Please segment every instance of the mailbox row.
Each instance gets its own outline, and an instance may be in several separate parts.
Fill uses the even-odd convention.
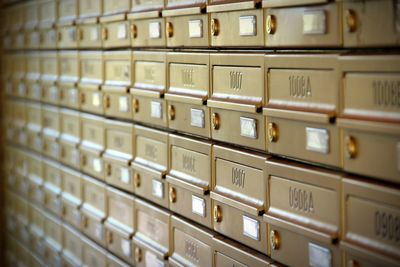
[[[245,0],[239,1],[203,0],[199,1],[193,0],[172,1],[156,0],[152,1],[122,0],[117,1],[95,0],[80,1],[74,0],[44,0],[29,2],[11,6],[3,10],[3,46],[8,49],[96,48],[141,47],[303,47],[364,47],[395,46],[400,43],[397,12],[399,8],[395,0],[340,1],[310,0],[291,1],[277,0]]]
[[[96,120],[86,116],[82,125],[84,134],[79,148],[82,173],[77,172],[52,159],[21,149],[8,147],[6,167],[9,186],[22,195],[40,203],[51,212],[78,226],[93,239],[127,260],[120,245],[143,227],[154,235],[151,242],[161,253],[161,258],[170,254],[163,244],[154,244],[153,239],[166,237],[153,229],[163,229],[153,218],[163,221],[172,211],[266,255],[281,263],[293,266],[301,266],[319,264],[323,266],[340,266],[343,260],[361,263],[373,262],[396,265],[399,259],[399,235],[400,191],[398,187],[318,167],[276,158],[253,152],[159,131],[141,126],[121,123],[106,126],[106,144],[97,143],[96,133],[103,133]],[[135,197],[145,199],[163,208],[150,207],[152,216],[141,215],[153,223],[151,228],[140,223],[141,212],[134,213],[141,205],[134,201]]]
[[[127,195],[109,187],[96,185],[95,192],[90,192],[90,186],[94,186],[89,178],[83,178],[84,189],[81,194],[85,200],[89,202],[93,195],[104,194],[104,205],[108,205],[108,218],[95,226],[95,236],[104,235],[105,242],[98,243],[86,223],[86,209],[90,208],[91,203],[83,202],[81,214],[83,219],[81,226],[71,225],[69,215],[57,216],[38,203],[32,202],[12,191],[5,189],[7,224],[5,238],[7,243],[6,256],[6,262],[11,266],[61,266],[70,267],[85,266],[108,267],[147,266],[225,266],[239,263],[245,266],[269,266],[273,261],[268,257],[226,238],[198,225],[194,224],[142,200]],[[62,192],[63,198],[70,193]],[[89,193],[88,197],[83,195]]]
[[[79,110],[122,120],[132,120],[136,122],[190,134],[301,160],[342,168],[346,171],[391,181],[398,183],[400,175],[400,90],[399,81],[400,59],[397,55],[303,54],[213,53],[136,51],[88,52],[64,51],[5,55],[4,66],[10,66],[3,74],[4,86],[8,95]]]

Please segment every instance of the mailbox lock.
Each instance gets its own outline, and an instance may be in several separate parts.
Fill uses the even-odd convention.
[[[108,244],[112,244],[113,242],[113,235],[111,231],[107,231],[107,240]]]
[[[173,24],[171,22],[167,22],[166,27],[166,36],[169,38],[173,37]]]
[[[177,196],[176,193],[176,189],[174,187],[170,187],[169,192],[169,199],[171,203],[175,203],[176,201]]]
[[[135,98],[133,98],[132,103],[133,109],[135,113],[138,113],[139,111],[139,100]]]
[[[105,41],[108,39],[108,29],[106,28],[102,28],[101,35],[102,40]]]
[[[274,250],[278,250],[280,246],[280,238],[279,233],[275,230],[271,230],[270,235],[270,244],[272,249]]]
[[[276,17],[273,15],[268,15],[266,21],[266,30],[268,34],[274,34],[276,30]]]
[[[357,17],[355,12],[353,11],[355,10],[348,9],[347,11],[346,9],[345,20],[346,18],[347,31],[351,33],[356,31],[357,27]]]
[[[172,105],[168,105],[168,114],[169,120],[174,120],[175,118],[175,107]]]
[[[79,39],[81,42],[84,38],[84,31],[81,29],[80,28],[78,33],[79,35]]]
[[[220,118],[218,114],[219,113],[213,113],[212,116],[212,125],[213,129],[218,130],[220,127]]]
[[[134,173],[134,176],[133,176],[135,187],[138,187],[136,188],[140,187],[141,182],[140,178],[140,174],[138,173]]]
[[[104,108],[106,109],[110,108],[110,97],[107,95],[105,95],[104,98]]]
[[[222,211],[220,206],[219,205],[215,205],[213,210],[214,216],[214,221],[218,223],[222,221]]]
[[[268,138],[269,142],[277,142],[278,138],[278,128],[276,124],[271,122],[272,123],[268,123]]]
[[[352,136],[346,136],[345,140],[346,150],[346,157],[350,159],[354,159],[357,155],[357,144],[356,139]]]
[[[106,172],[107,176],[111,176],[112,172],[112,168],[111,164],[107,164],[106,168]]]
[[[137,26],[135,24],[131,24],[133,25],[130,25],[130,31],[131,37],[132,39],[136,39],[137,37]]]
[[[61,210],[62,215],[65,216],[67,215],[67,209],[65,205],[62,205]]]
[[[87,163],[87,157],[85,155],[81,154],[81,163],[84,167]]]
[[[87,228],[89,224],[88,223],[88,218],[86,216],[82,216],[82,222],[83,228]]]
[[[83,93],[81,93],[80,96],[80,100],[81,104],[85,104],[86,100],[86,95]]]
[[[219,34],[220,29],[219,24],[219,23],[218,19],[213,18],[211,21],[211,32],[212,36],[218,36]]]
[[[140,263],[142,260],[142,252],[141,248],[137,247],[135,249],[135,254],[134,252],[135,256],[135,261],[136,263]]]
[[[61,147],[61,151],[60,155],[61,153],[61,158],[65,158],[66,154],[65,148],[63,147]]]

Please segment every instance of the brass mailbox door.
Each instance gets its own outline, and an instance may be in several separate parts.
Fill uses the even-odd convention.
[[[210,58],[211,70],[212,97],[207,101],[207,106],[211,108],[211,121],[212,127],[211,134],[213,139],[236,144],[260,150],[265,150],[265,136],[264,121],[261,114],[261,108],[264,104],[266,98],[264,90],[264,64],[262,55],[234,54],[218,55],[220,54],[211,54]]]
[[[42,75],[41,74],[42,97],[42,101],[47,103],[54,104],[59,104],[59,89],[57,83],[59,77],[59,73],[58,56],[57,52],[42,52],[40,58],[40,63]]]
[[[58,2],[58,21],[61,22],[67,21],[71,21],[77,18],[78,16],[79,5],[78,0],[63,0]]]
[[[80,117],[81,121],[82,141],[79,147],[81,156],[81,170],[89,174],[102,180],[104,180],[104,170],[103,161],[101,156],[105,148],[105,123],[103,118],[97,116],[81,113]]]
[[[55,27],[55,23],[58,18],[58,2],[51,0],[44,0],[42,1],[38,1],[39,7],[39,22],[40,36],[41,34],[40,41],[41,39],[40,46],[41,49],[49,49],[56,48],[57,42],[57,35]]]
[[[106,168],[105,178],[106,182],[127,191],[134,192],[134,183],[132,177],[132,172],[130,168],[131,161],[133,160],[134,142],[133,125],[128,123],[116,122],[117,121],[107,120],[106,125],[106,150],[103,156],[105,163],[105,170]]]
[[[61,201],[60,197],[61,193],[62,179],[60,170],[61,166],[58,162],[52,161],[47,159],[43,161],[44,179],[44,207],[55,215],[60,216],[61,214]]]
[[[26,49],[39,49],[40,47],[40,32],[36,29],[32,30],[26,30],[25,33],[25,45]]]
[[[42,105],[42,110],[43,132],[43,149],[42,151],[45,155],[54,159],[58,159],[60,151],[58,140],[60,132],[60,123],[59,108],[51,106]]]
[[[37,254],[38,256],[43,257],[44,255],[43,239],[44,233],[45,219],[44,214],[42,210],[33,205],[31,205],[29,210],[30,212],[30,219],[31,227],[30,225],[29,230],[30,236],[31,236],[29,245],[33,252]]]
[[[39,48],[42,49],[56,49],[58,40],[56,27],[51,25],[45,25],[50,27],[46,28],[41,28],[40,31],[40,43]]]
[[[100,17],[101,29],[102,44],[103,48],[117,48],[126,47],[130,46],[129,23],[126,19],[126,15],[124,14]]]
[[[26,125],[27,133],[27,144],[29,148],[35,151],[40,153],[42,149],[42,141],[41,136],[43,123],[42,122],[42,113],[41,104],[35,103],[27,103],[26,109],[27,121],[27,127]]]
[[[81,234],[73,228],[67,225],[68,224],[63,224],[63,252],[62,250],[63,263],[67,265],[67,266],[72,265],[81,265],[82,255],[83,244],[81,241],[81,237],[80,239]]]
[[[13,55],[13,60],[15,60],[15,63],[13,64],[12,77],[12,95],[15,96],[23,98],[25,97],[27,92],[26,87],[27,62],[27,60],[24,53],[17,53]]]
[[[382,46],[395,46],[399,44],[400,40],[400,36],[396,26],[392,25],[398,25],[398,17],[395,15],[396,5],[395,1],[391,0],[375,1],[347,1],[343,2],[342,20],[343,28],[343,41],[345,47],[359,47]],[[388,30],[382,31],[383,27]]]
[[[25,4],[24,5],[24,15],[25,19],[24,30],[26,31],[31,29],[35,29],[38,25],[39,21],[39,3],[35,1],[36,2],[29,2]]]
[[[285,228],[280,227],[279,222],[278,224],[269,224],[269,233],[274,232],[274,238],[270,236],[271,248],[273,241],[275,249],[271,249],[271,258],[285,264],[290,264],[290,266],[311,266],[317,263],[322,266],[342,266],[341,262],[342,256],[338,246],[333,244],[326,244],[317,238],[315,239],[302,235],[297,232],[293,232]],[[281,245],[276,246],[276,240],[279,240]],[[286,246],[282,245],[286,242]]]
[[[172,255],[168,259],[171,266],[187,266],[191,265],[196,266],[213,266],[213,251],[212,238],[214,237],[214,233],[204,228],[198,227],[189,222],[172,215],[171,220],[172,250]]]
[[[162,209],[156,207],[136,198],[135,205],[135,213],[136,233],[133,238],[133,242],[135,246],[135,262],[137,266],[153,266],[153,265],[163,261],[166,257],[170,255],[171,248],[170,223],[170,213]]]
[[[132,97],[133,120],[159,126],[167,126],[166,102],[163,98],[167,84],[167,73],[166,60],[167,56],[165,52],[143,52],[135,51],[133,54],[133,59],[134,73],[133,86],[130,90]]]
[[[166,29],[167,47],[210,47],[209,26],[209,14],[204,14],[208,0],[193,1],[191,0],[177,0],[179,1],[169,0],[166,5],[166,9],[163,10],[162,14],[166,19]]]
[[[106,15],[121,13],[124,13],[129,11],[131,7],[131,0],[117,0],[113,1],[102,1],[103,7],[103,14]]]
[[[64,52],[59,52],[59,61],[60,75],[59,79],[60,99],[60,105],[72,108],[78,109],[80,104],[79,99],[79,92],[77,87],[77,83],[80,78],[80,71],[79,56],[78,52]]]
[[[105,74],[104,65],[103,51],[79,51],[79,60],[80,64],[79,68],[81,73],[80,83],[87,84],[102,84],[105,78],[104,77]]]
[[[29,181],[29,197],[30,201],[39,205],[42,206],[44,201],[43,187],[44,179],[43,172],[42,157],[38,155],[31,153],[33,154],[27,154],[27,174]]]
[[[142,12],[152,10],[161,10],[165,5],[166,0],[130,0],[131,4],[131,11],[134,12]]]
[[[87,266],[89,266],[94,265],[92,266],[106,267],[107,265],[107,250],[103,249],[103,248],[87,238],[83,237],[81,237],[82,243],[83,241],[82,259],[82,263]]]
[[[101,85],[104,80],[104,67],[103,56],[102,52],[88,51],[90,52],[80,52],[80,64],[81,78],[78,86],[80,93],[80,106],[81,110],[91,112],[91,113],[102,114],[104,113],[103,96],[101,89]]]
[[[267,186],[265,166],[266,157],[261,155],[248,153],[244,151],[237,150],[217,145],[213,145],[213,163],[215,170],[215,184],[211,192],[211,198],[213,201],[213,208],[214,230],[228,236],[233,239],[264,253],[267,249],[267,233],[266,224],[259,215],[263,214],[267,206]]]
[[[167,110],[168,114],[168,124],[169,128],[176,130],[206,137],[211,137],[211,123],[210,110],[205,104],[210,95],[209,64],[209,54],[205,53],[173,53],[169,52],[167,56],[169,81],[168,89],[165,95],[168,106]]]
[[[62,181],[62,191],[61,195],[62,207],[62,219],[75,227],[79,229],[81,225],[81,219],[80,208],[83,201],[83,183],[81,173],[69,168],[62,167],[61,173]]]
[[[169,139],[170,169],[166,179],[169,185],[169,209],[177,213],[208,227],[212,228],[211,201],[209,192],[214,184],[212,170],[212,162],[211,158],[212,152],[212,148],[211,143],[193,139],[186,138],[171,134]]]
[[[259,47],[264,46],[263,10],[259,8],[257,1],[235,1],[235,3],[227,3],[223,5],[214,1],[207,6],[207,12],[210,13],[210,22],[211,44],[214,47],[230,47],[234,46],[247,47]]]
[[[400,70],[399,57],[395,56],[343,56],[340,62],[343,78],[343,105],[341,117],[337,120],[341,130],[342,154],[344,170],[354,173],[370,176],[389,181],[399,183],[400,167],[400,129],[399,125],[400,119],[400,110],[398,94],[399,90],[398,83],[400,79],[399,70]]]
[[[209,14],[201,14],[201,9],[199,9],[199,14],[184,15],[182,16],[178,15],[174,16],[172,12],[167,16],[164,11],[162,16],[166,17],[166,29],[167,47],[210,47],[209,24],[208,25],[209,18]],[[180,25],[184,25],[183,27]]]
[[[168,133],[152,129],[137,125],[135,125],[134,133],[135,135],[135,157],[132,166],[132,171],[136,194],[152,201],[164,207],[168,207],[168,186],[165,180],[165,176],[168,171],[169,162],[168,141]]]
[[[266,163],[267,168],[269,191],[269,207],[263,218],[269,225],[270,246],[269,250],[271,258],[287,265],[294,266],[312,265],[317,262],[324,266],[340,266],[341,255],[336,244],[340,236],[341,226],[341,174],[323,169],[276,159],[268,159]]]
[[[108,217],[105,223],[106,230],[107,248],[126,261],[132,263],[134,258],[133,253],[131,239],[135,231],[134,226],[135,213],[134,208],[135,199],[130,195],[123,193],[118,190],[107,187],[108,216]]]
[[[57,48],[62,49],[77,49],[78,47],[78,43],[79,39],[78,30],[77,26],[74,24],[72,25],[58,25],[57,29],[57,33],[58,43]]]
[[[362,255],[368,258],[370,262],[376,262],[379,257],[379,263],[388,266],[398,264],[399,256],[398,236],[399,234],[396,227],[400,213],[400,192],[397,188],[376,183],[372,183],[359,179],[348,178],[343,180],[343,215],[344,219],[341,246],[346,253]]]
[[[138,13],[133,13],[128,15],[128,19],[130,24],[130,29],[131,47],[166,47],[165,24],[165,19],[160,17],[161,11],[150,11],[152,12]]]
[[[104,221],[107,216],[107,207],[106,188],[105,184],[87,176],[83,176],[83,204],[81,210],[82,222],[81,229],[84,233],[103,246],[106,246],[106,242],[104,225]]]
[[[45,241],[45,261],[50,264],[54,263],[57,264],[57,262],[61,260],[60,255],[62,248],[62,243],[63,239],[62,232],[63,234],[62,227],[62,222],[57,218],[49,214],[45,214],[45,223],[46,227],[44,229],[45,237],[44,235]]]
[[[17,195],[16,199],[17,201],[16,205],[17,209],[17,214],[15,223],[17,224],[17,238],[23,242],[29,243],[28,223],[29,225],[29,206],[27,201],[22,196],[18,195]]]
[[[30,52],[27,56],[27,64],[26,69],[27,67],[26,82],[26,98],[34,100],[41,100],[41,88],[39,82],[41,73],[40,60],[40,53],[38,52]]]
[[[107,251],[100,246],[95,243],[87,238],[83,237],[81,237],[83,244],[82,258],[82,262],[84,266],[90,266],[107,267]]]
[[[132,113],[131,102],[129,92],[129,86],[131,85],[132,75],[131,51],[115,51],[113,52],[106,52],[104,56],[105,79],[105,83],[102,87],[104,94],[104,98],[103,102],[105,114],[109,116],[125,119],[130,119]]]
[[[340,157],[339,130],[334,122],[339,112],[340,96],[341,92],[337,55],[309,55],[305,56],[299,55],[271,56],[267,55],[265,59],[265,63],[267,82],[268,100],[263,112],[266,117],[267,149],[270,153],[336,166],[341,166]]]
[[[104,5],[102,0],[87,0],[83,1],[78,1],[79,9],[79,18],[94,17],[101,16],[103,13],[103,7]],[[108,4],[113,4],[113,2],[119,2],[117,1],[112,1],[112,2]],[[111,2],[109,1],[104,1],[107,2]]]
[[[130,86],[131,82],[132,72],[131,51],[110,51],[108,52],[104,52],[104,81],[105,85],[124,86]]]
[[[132,106],[131,95],[129,94],[129,90],[125,87],[103,85],[102,87],[103,97],[103,102],[104,112],[106,116],[114,118],[123,119],[132,119]]]
[[[260,253],[233,241],[222,236],[215,236],[213,239],[213,246],[214,250],[213,254],[213,258],[215,266],[221,266],[225,267],[234,266],[238,266],[242,267],[246,266],[263,267],[269,266],[273,263],[270,258]]]
[[[269,8],[267,3],[264,10],[265,30],[265,45],[268,47],[337,47],[342,46],[342,38],[341,15],[342,3],[333,2],[316,5],[312,5],[289,7],[283,7]],[[285,27],[285,23],[290,23],[291,27]]]
[[[78,32],[79,48],[88,49],[94,49],[98,48],[98,49],[102,47],[101,24],[99,24],[99,20],[96,16],[96,18],[88,18],[79,20],[78,23],[77,28],[78,26]]]
[[[81,124],[79,114],[79,112],[68,109],[61,109],[60,112],[61,125],[60,146],[60,161],[65,164],[78,169],[80,168],[80,156],[78,146],[81,140]]]

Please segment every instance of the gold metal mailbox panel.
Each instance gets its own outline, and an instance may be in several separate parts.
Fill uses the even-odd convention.
[[[351,261],[352,257],[348,254],[355,256],[362,255],[361,258],[367,259],[367,262],[389,266],[393,266],[398,263],[399,248],[398,243],[398,233],[395,229],[400,215],[400,191],[396,188],[390,186],[368,182],[363,180],[350,178],[343,180],[343,215],[344,219],[341,246],[347,254],[347,259]],[[354,261],[358,264],[357,257]],[[363,262],[359,262],[363,266]]]
[[[341,131],[343,165],[345,170],[351,172],[374,177],[399,183],[400,171],[400,129],[399,125],[400,117],[399,98],[398,98],[400,74],[399,57],[395,56],[350,56],[342,57],[340,62],[343,79],[343,104],[341,117],[337,120]]]
[[[264,64],[262,55],[228,54],[223,55],[219,54],[211,54],[210,60],[211,72],[212,96],[207,102],[207,106],[211,107],[212,117],[212,127],[211,134],[213,139],[253,148],[260,150],[265,150],[265,143],[264,122],[261,114],[261,110],[266,98],[264,88]]]
[[[342,7],[340,2],[325,3],[327,4],[290,7],[269,8],[268,6],[264,9],[265,31],[265,43],[267,47],[337,47],[342,45],[341,11]]]

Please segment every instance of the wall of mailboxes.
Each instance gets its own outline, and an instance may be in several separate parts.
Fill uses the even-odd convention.
[[[398,266],[400,262],[400,58],[394,49],[400,42],[400,4],[396,0],[338,1],[276,0],[254,1],[193,0],[159,1],[44,0],[40,1],[8,1],[2,10],[2,78],[4,101],[6,196],[6,259],[9,265],[42,266],[125,266],[130,263],[139,266],[243,266],[278,266],[282,264],[294,266]],[[355,50],[355,48],[392,48],[384,50]],[[310,50],[265,50],[294,48]]]

